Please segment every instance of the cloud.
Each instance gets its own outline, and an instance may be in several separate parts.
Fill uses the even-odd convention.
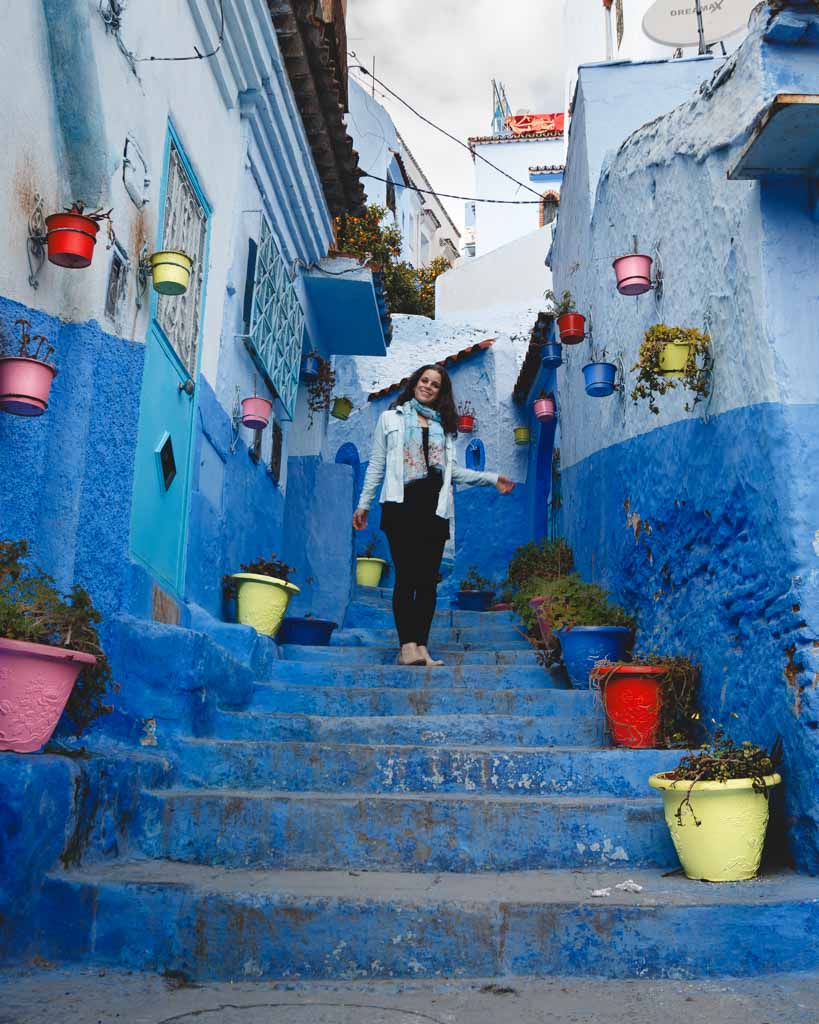
[[[376,76],[425,115],[465,142],[469,136],[491,133],[492,77],[504,83],[513,110],[555,111],[562,110],[565,67],[562,58],[561,0],[349,0],[347,21],[349,48],[357,53],[360,63],[371,69],[374,56]],[[393,98],[379,97],[436,190],[474,196],[473,164],[469,153],[427,126]],[[447,207],[458,225],[463,225],[463,202],[446,200]],[[510,183],[509,198],[515,198],[515,186]]]

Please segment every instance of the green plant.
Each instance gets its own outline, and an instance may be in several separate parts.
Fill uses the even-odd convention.
[[[505,582],[517,589],[523,587],[534,577],[545,579],[557,578],[570,574],[573,570],[574,566],[572,549],[563,538],[552,541],[546,539],[541,543],[529,542],[516,549],[509,564]]]
[[[696,782],[726,782],[732,779],[752,779],[754,790],[767,795],[768,791],[765,779],[776,771],[782,757],[782,747],[781,738],[777,738],[770,752],[765,748],[745,740],[738,744],[728,737],[721,726],[716,726],[712,740],[704,745],[698,752],[684,755],[676,768],[663,774],[664,778],[680,781],[691,781],[690,785],[675,814],[682,825],[682,808],[687,804],[692,814],[691,795]],[[694,817],[695,824],[699,826],[700,822]]]
[[[551,308],[548,311],[555,317],[559,317],[576,310],[576,305],[571,292],[566,289],[558,298],[553,290],[549,289],[544,292],[544,298]]]
[[[543,580],[538,596],[545,596],[551,599],[549,610],[553,628],[557,630],[567,630],[579,626],[621,626],[634,630],[636,621],[620,606],[609,601],[608,592],[598,585],[584,582],[577,573],[567,576]]]
[[[113,708],[105,703],[106,694],[119,690],[113,681],[110,664],[101,646],[96,626],[103,620],[87,591],[79,585],[74,584],[66,597],[56,588],[53,578],[27,563],[29,548],[28,542],[4,540],[0,542],[0,637],[66,648],[94,655],[97,659],[96,664],[84,667],[69,698],[65,713],[74,735],[79,736],[97,719],[110,713]]]
[[[661,656],[650,654],[634,656],[624,663],[599,663],[593,674],[596,687],[604,686],[614,670],[624,666],[662,666],[666,672],[658,678],[661,694],[660,721],[658,732],[658,741],[662,747],[692,747],[699,741],[700,731],[698,701],[701,667],[684,656]]]
[[[494,585],[493,581],[479,574],[476,566],[471,566],[466,575],[462,580],[459,587],[460,591],[490,591],[494,592]]]
[[[249,563],[240,565],[240,572],[271,577],[285,582],[289,581],[290,575],[296,572],[295,568],[282,561],[277,559],[276,555],[272,554],[269,559],[259,558]],[[232,575],[225,575],[222,579],[222,589],[224,599],[228,600],[236,597],[238,590],[238,583]]]
[[[637,361],[632,369],[639,372],[630,397],[635,404],[646,399],[651,413],[660,414],[656,399],[679,385],[693,393],[693,399],[684,406],[688,412],[700,401],[708,397],[711,386],[712,355],[710,335],[693,328],[671,327],[664,324],[657,324],[646,330]],[[671,343],[688,345],[688,353],[684,369],[678,378],[667,376],[661,369],[660,360],[664,347]]]
[[[370,558],[375,557],[374,553],[376,549],[378,541],[377,542],[377,537],[372,537],[364,547],[362,553],[357,557]]]
[[[317,378],[307,384],[309,419],[309,426],[313,425],[314,413],[326,411],[330,407],[331,395],[336,382],[336,375],[329,362],[316,353],[310,353],[318,359],[319,365]]]

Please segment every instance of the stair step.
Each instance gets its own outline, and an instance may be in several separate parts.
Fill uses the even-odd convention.
[[[542,747],[522,748],[496,747],[435,747],[220,740],[186,740],[181,749],[177,782],[180,786],[241,789],[265,788],[292,791],[383,793],[398,792],[469,792],[528,795],[605,794],[614,797],[644,797],[648,792],[647,779],[655,771],[671,770],[679,761],[680,751]]]
[[[44,887],[42,955],[50,960],[115,965],[131,970],[184,974],[193,981],[287,979],[573,976],[635,979],[746,976],[775,971],[810,971],[819,965],[819,880],[783,872],[744,883],[709,885],[630,868],[580,874],[569,871],[468,875],[329,871],[325,872],[237,871],[162,861],[119,861],[50,876]],[[645,888],[639,894],[621,892],[613,887],[629,877]],[[593,898],[592,889],[611,888],[610,897]]]
[[[517,616],[512,612],[482,612],[445,608],[440,605],[434,614],[433,626],[479,626],[485,624],[497,625],[520,624]],[[392,623],[392,591],[387,598],[367,598],[357,597],[348,607],[344,624],[363,625],[369,622],[375,623],[381,621],[388,625]]]
[[[482,690],[462,688],[428,688],[420,689],[312,686],[271,683],[257,683],[252,698],[252,710],[324,716],[389,716],[463,714],[496,714],[531,716],[585,715],[603,719],[602,707],[595,703],[596,695],[593,691],[549,689]]]
[[[675,866],[677,862],[664,819],[661,800],[656,797],[612,800],[608,797],[505,796],[482,794],[380,794],[181,789],[143,792],[135,822],[135,841],[146,856],[221,866],[320,870],[341,869],[475,872],[595,867],[617,864],[636,866]]]
[[[473,645],[477,643],[494,643],[499,647],[505,647],[508,643],[530,645],[522,631],[512,624],[500,625],[484,624],[472,626],[433,626],[429,635],[429,646],[446,646]],[[346,625],[342,634],[359,633],[364,637],[372,637],[374,646],[397,644],[397,632],[391,617],[389,621],[381,625],[353,626]]]
[[[460,665],[431,668],[394,665],[360,665],[353,667],[336,663],[317,664],[286,660],[277,664],[266,681],[277,684],[335,687],[354,686],[358,688],[400,688],[414,690],[460,688],[482,690],[531,689],[536,690],[566,687],[559,672],[550,673],[539,666]]]
[[[222,739],[413,745],[434,745],[573,746],[601,746],[605,737],[602,716],[567,716],[533,717],[477,714],[388,716],[314,716],[256,711],[217,711],[213,723],[213,737]]]
[[[281,655],[284,660],[295,661],[343,664],[350,668],[363,664],[396,665],[397,646],[381,647],[367,645],[355,646],[306,646],[281,645]],[[536,666],[538,662],[534,650],[524,641],[521,646],[509,648],[505,645],[503,649],[447,650],[431,647],[431,652],[451,666],[470,664]]]

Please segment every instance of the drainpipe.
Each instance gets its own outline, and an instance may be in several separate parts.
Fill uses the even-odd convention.
[[[92,31],[87,0],[41,0],[43,9],[57,117],[64,147],[67,177],[70,185],[70,200],[80,200],[92,209],[105,204],[110,195],[110,178],[115,165],[109,158],[100,87],[92,41]]]

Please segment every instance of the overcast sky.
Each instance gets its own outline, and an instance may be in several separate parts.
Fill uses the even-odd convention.
[[[348,0],[347,26],[349,49],[355,51],[361,64],[371,68],[375,57],[375,75],[422,113],[461,139],[491,133],[492,97],[491,81],[493,77],[504,83],[513,112],[524,107],[534,112],[560,111],[563,107],[564,68],[561,59],[560,0]],[[473,165],[469,153],[426,125],[394,99],[379,97],[435,189],[467,196],[474,195]],[[463,202],[444,200],[459,229],[463,226]],[[515,198],[515,186],[510,183],[509,198]]]

